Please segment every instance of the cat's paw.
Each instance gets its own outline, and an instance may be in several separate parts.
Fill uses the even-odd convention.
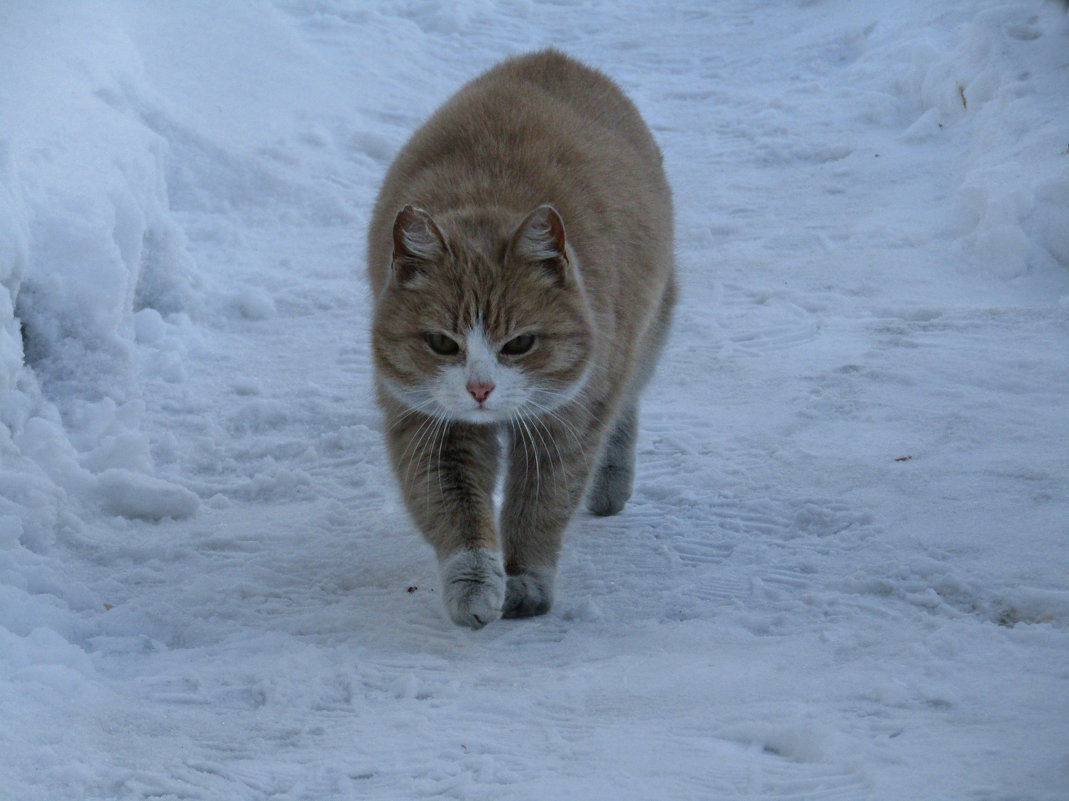
[[[444,605],[450,617],[457,625],[469,627],[476,630],[501,617],[505,597],[505,575],[499,555],[486,549],[456,551],[440,563]]]
[[[616,514],[624,508],[632,493],[633,483],[633,470],[626,466],[603,465],[598,472],[586,498],[586,504],[589,511],[593,514],[599,516],[608,516]]]
[[[530,617],[545,614],[552,607],[555,571],[551,569],[540,569],[534,568],[508,577],[503,613],[503,618],[515,618]]]

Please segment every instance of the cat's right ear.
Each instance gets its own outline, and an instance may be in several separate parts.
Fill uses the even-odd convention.
[[[442,259],[446,249],[443,234],[427,211],[407,204],[396,216],[393,229],[393,250],[391,271],[393,279],[399,286],[404,286],[420,275],[425,274],[430,266]]]

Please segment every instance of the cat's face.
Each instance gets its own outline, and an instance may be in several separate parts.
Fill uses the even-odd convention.
[[[541,206],[519,224],[496,215],[432,218],[426,213],[408,206],[398,214],[394,230],[394,251],[391,278],[376,305],[373,335],[376,370],[385,389],[405,406],[429,416],[475,423],[497,423],[539,415],[575,399],[586,378],[591,346],[591,320],[580,277],[571,260],[560,218],[551,207]]]

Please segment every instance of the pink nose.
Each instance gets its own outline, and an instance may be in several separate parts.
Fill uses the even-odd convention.
[[[490,395],[494,388],[493,383],[467,383],[466,388],[477,403],[482,404]]]

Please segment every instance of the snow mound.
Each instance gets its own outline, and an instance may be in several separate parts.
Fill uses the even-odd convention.
[[[0,451],[21,476],[0,485],[2,497],[22,508],[22,536],[40,540],[56,518],[35,508],[29,496],[54,497],[58,489],[87,501],[98,485],[107,510],[137,511],[139,505],[128,498],[133,479],[121,493],[115,476],[96,478],[93,474],[113,465],[108,448],[124,469],[142,472],[142,489],[161,492],[153,482],[148,440],[123,408],[137,407],[141,391],[136,373],[136,341],[159,341],[163,317],[195,306],[193,264],[182,229],[169,210],[165,164],[168,144],[119,98],[150,95],[139,56],[117,18],[91,6],[74,6],[58,17],[31,5],[6,7],[0,37],[0,74],[20,77],[0,84],[0,287]],[[188,497],[177,497],[164,504],[170,516],[195,510]],[[132,465],[116,451],[139,454]],[[151,501],[138,514],[153,517]]]
[[[125,469],[111,468],[98,475],[98,489],[106,509],[115,514],[134,519],[161,520],[167,518],[182,519],[194,516],[199,506],[199,500],[197,495],[177,485]]]
[[[1017,6],[1008,5],[983,10],[969,23],[959,44],[948,53],[927,42],[915,46],[912,71],[899,84],[904,93],[913,97],[924,111],[902,136],[911,143],[940,139],[946,129],[965,128],[968,151],[947,157],[965,164],[957,199],[959,236],[976,269],[982,274],[1004,280],[1016,279],[1050,261],[1069,268],[1069,166],[1050,173],[1033,169],[1037,161],[1050,162],[1067,148],[1064,130],[1051,123],[1059,117],[1058,99],[1064,90],[1064,20],[1044,8],[1028,16]]]

